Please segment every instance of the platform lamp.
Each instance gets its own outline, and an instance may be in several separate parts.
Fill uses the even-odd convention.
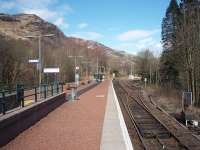
[[[78,78],[76,77],[80,74],[75,73],[77,72],[78,69],[79,71],[79,67],[77,65],[77,59],[79,58],[83,58],[83,56],[67,56],[70,58],[74,58],[74,66],[75,64],[74,69],[74,82],[77,87],[79,83],[78,82]]]
[[[86,65],[86,79],[89,80],[89,74],[90,76],[89,69],[89,64],[91,64],[91,62],[89,61],[83,61],[82,63]]]
[[[77,99],[76,88],[78,87],[79,83],[79,74],[75,72],[77,72],[78,69],[79,71],[79,67],[77,65],[77,60],[78,58],[82,58],[84,56],[67,56],[70,58],[74,58],[74,66],[75,64],[74,69],[74,78],[75,88],[72,89],[72,94],[71,92],[72,98],[73,100]]]
[[[38,60],[39,60],[38,64],[39,76],[39,90],[40,92],[40,87],[42,79],[42,58],[41,45],[41,41],[42,37],[52,37],[56,35],[53,34],[46,34],[42,35],[28,35],[23,37],[28,38],[38,38],[38,42],[39,56]]]

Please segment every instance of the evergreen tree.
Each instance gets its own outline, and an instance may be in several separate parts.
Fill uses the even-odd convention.
[[[181,13],[180,12],[179,6],[178,5],[176,1],[177,0],[171,0],[170,4],[166,12],[166,16],[163,18],[162,27],[162,39],[163,47],[164,51],[168,51],[173,50],[173,45],[175,40],[173,39],[175,38],[174,34],[176,29],[177,29],[177,25],[179,21],[178,20]]]
[[[181,85],[181,89],[187,91],[192,92],[193,101],[195,105],[200,105],[200,60],[199,62],[200,54],[200,0],[181,0],[179,7],[176,0],[171,0],[170,4],[167,10],[166,9],[166,14],[163,20],[162,25],[162,32],[163,52],[160,61],[160,73],[161,83],[176,87]]]
[[[176,37],[175,35],[179,21],[179,19],[180,15],[181,15],[179,6],[178,5],[176,0],[171,0],[171,1],[168,8],[167,8],[165,17],[163,18],[162,27],[162,34],[163,52],[161,57],[160,66],[160,72],[161,82],[162,84],[166,84],[169,83],[171,87],[172,86],[176,85],[176,84],[178,81],[178,72],[175,63],[176,63],[174,57],[175,45]]]

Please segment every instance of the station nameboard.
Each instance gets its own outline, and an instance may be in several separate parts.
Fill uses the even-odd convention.
[[[60,71],[60,69],[58,68],[44,68],[44,73],[59,73]]]
[[[39,60],[37,59],[31,59],[30,58],[29,63],[39,63]]]

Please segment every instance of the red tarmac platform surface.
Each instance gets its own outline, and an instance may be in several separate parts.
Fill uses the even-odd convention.
[[[101,139],[104,117],[105,112],[108,89],[110,81],[106,80],[99,85],[80,96],[78,101],[73,101],[67,102],[62,105],[30,128],[25,131],[18,136],[4,147],[0,149],[5,150],[99,150],[100,148]]]

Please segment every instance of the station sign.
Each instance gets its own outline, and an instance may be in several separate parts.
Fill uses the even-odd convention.
[[[44,68],[44,73],[59,73],[60,71],[60,69],[58,68]]]
[[[31,59],[30,58],[29,63],[39,63],[39,60],[37,59]]]

